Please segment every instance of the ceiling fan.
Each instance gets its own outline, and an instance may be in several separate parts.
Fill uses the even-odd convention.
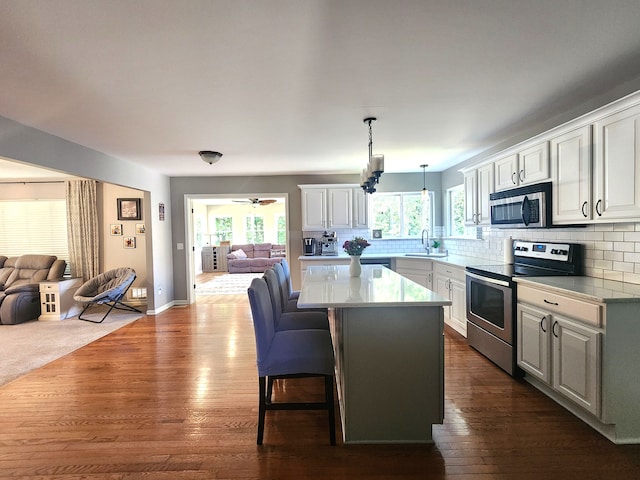
[[[246,200],[233,200],[233,202],[240,203],[251,204],[255,206],[268,205],[274,203],[278,200],[272,199],[264,199],[254,198],[250,198]]]

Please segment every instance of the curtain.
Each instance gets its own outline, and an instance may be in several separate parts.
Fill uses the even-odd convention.
[[[99,234],[96,186],[97,182],[92,180],[72,180],[66,182],[67,220],[70,268],[72,277],[79,277],[86,281],[99,274]]]

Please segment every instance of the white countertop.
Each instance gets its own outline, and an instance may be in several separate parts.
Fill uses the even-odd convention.
[[[557,276],[553,277],[516,277],[514,280],[519,283],[542,288],[558,293],[593,302],[606,303],[640,302],[640,285],[622,282],[583,276]]]
[[[451,301],[384,267],[373,265],[363,265],[361,277],[350,277],[348,265],[312,265],[307,268],[297,306],[303,308],[326,307],[404,307],[427,306],[444,306],[451,305]]]

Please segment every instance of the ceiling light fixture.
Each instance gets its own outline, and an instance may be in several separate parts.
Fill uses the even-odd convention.
[[[222,155],[221,153],[214,151],[200,151],[199,154],[203,161],[211,165],[218,162],[221,159]]]
[[[426,188],[426,174],[425,169],[430,165],[426,164],[423,164],[419,166],[423,169],[423,184],[422,195],[425,196],[428,194],[428,190]]]
[[[364,124],[368,124],[369,131],[368,160],[367,168],[363,169],[361,177],[361,187],[365,193],[373,194],[376,190],[375,185],[379,183],[379,179],[384,170],[384,155],[373,155],[372,150],[373,141],[372,140],[372,132],[371,123],[377,120],[375,117],[368,117],[363,120]]]

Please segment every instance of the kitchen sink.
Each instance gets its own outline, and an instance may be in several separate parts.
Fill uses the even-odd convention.
[[[405,256],[416,257],[438,258],[440,258],[448,256],[448,253],[443,253],[437,252],[435,253],[419,252],[417,253],[405,253]]]

